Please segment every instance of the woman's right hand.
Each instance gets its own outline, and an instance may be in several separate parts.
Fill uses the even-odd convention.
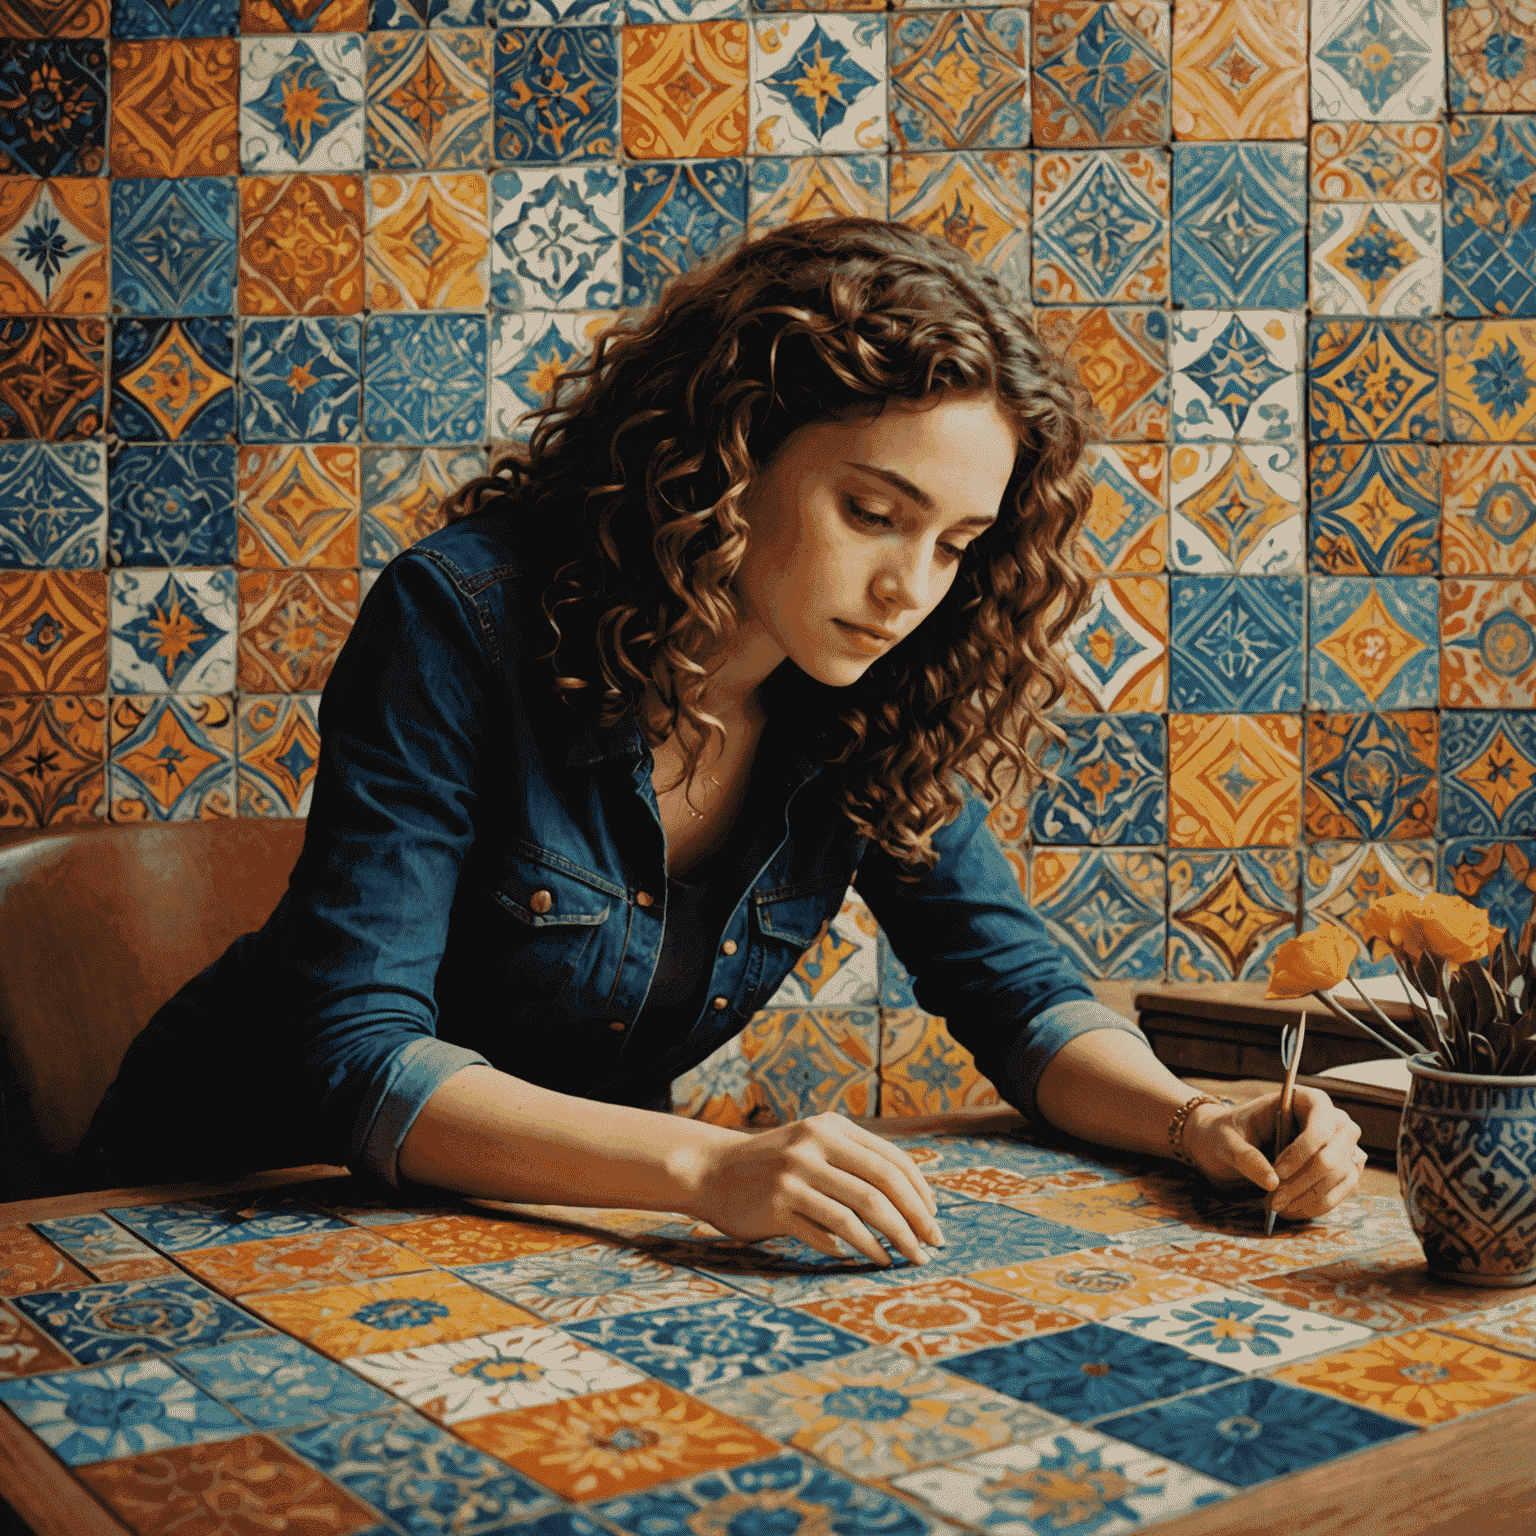
[[[825,1113],[765,1132],[723,1138],[705,1149],[697,1174],[697,1194],[688,1209],[728,1235],[748,1242],[787,1234],[830,1256],[844,1257],[835,1240],[840,1239],[876,1264],[887,1265],[892,1261],[869,1229],[881,1234],[914,1265],[928,1262],[920,1244],[943,1245],[936,1200],[914,1161],[898,1147],[840,1115]]]

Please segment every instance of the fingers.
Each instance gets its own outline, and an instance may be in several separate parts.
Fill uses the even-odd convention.
[[[943,1233],[936,1219],[937,1201],[908,1154],[878,1136],[842,1121],[845,1135],[828,1134],[827,1140],[818,1142],[829,1165],[873,1185],[900,1214],[904,1225],[934,1247],[943,1245]],[[888,1236],[895,1236],[880,1222],[874,1224]]]
[[[1227,1152],[1228,1160],[1234,1172],[1265,1190],[1271,1190],[1277,1187],[1280,1181],[1274,1169],[1258,1148],[1246,1140],[1236,1128],[1229,1128],[1223,1132],[1223,1142]]]
[[[849,1245],[852,1249],[874,1264],[887,1268],[891,1262],[890,1256],[852,1206],[818,1189],[806,1189],[801,1196],[798,1214]],[[905,1240],[894,1245],[914,1264],[926,1263],[926,1257],[908,1229]]]
[[[1285,1169],[1297,1147],[1294,1143],[1277,1161],[1278,1170],[1289,1174],[1270,1197],[1269,1205],[1272,1210],[1297,1216],[1318,1214],[1338,1203],[1358,1182],[1364,1156],[1358,1156],[1359,1127],[1347,1116],[1330,1107],[1328,1117],[1331,1133],[1322,1146],[1304,1162],[1295,1163]],[[1336,1199],[1326,1199],[1337,1191]]]
[[[936,1198],[916,1163],[905,1150],[869,1131],[850,1122],[843,1122],[851,1139],[889,1161],[904,1176],[923,1202],[928,1213],[935,1216],[938,1208]],[[939,1231],[935,1222],[933,1231]],[[942,1233],[937,1240],[942,1241]]]
[[[1282,1180],[1286,1180],[1318,1153],[1338,1134],[1344,1124],[1354,1124],[1342,1112],[1335,1109],[1327,1095],[1318,1090],[1297,1087],[1293,1103],[1293,1110],[1300,1129],[1294,1140],[1276,1159],[1276,1171]]]

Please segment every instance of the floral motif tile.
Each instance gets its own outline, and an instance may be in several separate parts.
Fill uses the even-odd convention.
[[[1296,840],[1300,823],[1301,779],[1301,718],[1296,715],[1209,715],[1171,714],[1169,720],[1170,805],[1169,844],[1180,848],[1290,847]]]
[[[1163,144],[1168,136],[1170,38],[1168,11],[1162,6],[1123,0],[1102,4],[1084,0],[1042,0],[1033,8],[1032,139],[1038,146],[1073,147],[1094,145]]]
[[[750,122],[752,151],[773,155],[841,154],[883,149],[887,134],[886,29],[883,17],[784,15],[771,20],[754,20],[751,27]]]
[[[1516,576],[1536,569],[1536,450],[1512,445],[1497,447],[1449,446],[1442,450],[1442,567],[1447,576]]]
[[[298,1427],[386,1411],[392,1406],[389,1396],[291,1337],[276,1335],[230,1341],[210,1348],[186,1350],[176,1354],[176,1366],[207,1393],[235,1411],[252,1426],[268,1430]]]
[[[246,1428],[232,1412],[158,1359],[109,1364],[99,1369],[0,1381],[0,1401],[71,1468],[150,1451],[164,1452],[176,1447],[239,1436]]]
[[[1440,345],[1436,328],[1417,321],[1313,321],[1309,341],[1309,394],[1310,436],[1314,443],[1438,441],[1441,434]]]
[[[843,1022],[845,1029],[837,1032],[837,1039],[846,1038],[846,1029],[861,1030],[867,1021],[843,1012],[829,1016],[820,1013],[824,1009],[870,1009],[879,1005],[878,944],[876,933],[867,931],[860,922],[874,926],[873,916],[863,904],[844,901],[844,907],[824,932],[804,953],[766,1006],[771,1010],[804,1008],[811,1004],[817,1011],[814,1018],[826,1028],[834,1018]],[[759,1021],[750,1026],[755,1036],[747,1051],[748,1060],[757,1061],[763,1057],[767,1041],[757,1033]],[[785,1027],[794,1028],[787,1017]]]
[[[492,35],[487,29],[434,28],[420,31],[374,32],[368,34],[366,56],[366,166],[371,170],[460,170],[488,166],[492,133]]]
[[[1374,946],[1365,939],[1361,924],[1367,908],[1386,896],[1401,893],[1414,894],[1435,889],[1435,844],[1430,841],[1405,840],[1394,842],[1325,841],[1311,844],[1307,850],[1305,872],[1305,929],[1329,920],[1348,930],[1360,949],[1360,958],[1353,963],[1353,974],[1358,977],[1395,974],[1395,963],[1387,953],[1373,959]]]
[[[1033,296],[1040,303],[1148,302],[1166,298],[1168,289],[1169,189],[1167,162],[1159,151],[1132,149],[1042,153],[1035,156],[1033,226]]]
[[[1344,1399],[1358,1405],[1423,1427],[1444,1422],[1536,1392],[1536,1362],[1461,1339],[1421,1330],[1379,1339],[1279,1372],[1278,1379]]]
[[[93,437],[103,428],[103,396],[104,322],[96,318],[75,319],[0,317],[0,440],[26,438],[60,441]]]
[[[1162,852],[1041,848],[1030,857],[1029,900],[1059,943],[1064,945],[1092,977],[1161,977],[1166,939],[1166,876]]]
[[[278,568],[306,565],[340,568],[358,563],[359,450],[350,446],[317,445],[306,447],[248,447],[241,451],[239,467],[238,559],[240,566]]]
[[[1445,268],[1446,312],[1453,315],[1536,315],[1536,251],[1524,212],[1536,183],[1536,142],[1529,119],[1510,117],[1464,117],[1452,122],[1447,152],[1445,202]]]
[[[363,163],[364,123],[364,42],[359,36],[311,33],[306,36],[247,37],[242,40],[241,103],[240,121],[242,170],[265,175],[301,171],[317,174],[359,171]]]
[[[106,458],[99,443],[0,443],[0,568],[48,567],[54,570],[95,568],[102,562],[106,484]]]
[[[362,450],[361,483],[362,509],[360,528],[361,562],[364,567],[383,568],[393,557],[445,524],[442,503],[458,486],[487,472],[486,454],[478,447],[422,449],[366,446]]]
[[[622,142],[626,154],[635,159],[714,158],[743,154],[747,150],[749,49],[748,26],[742,19],[623,28]]]
[[[1070,678],[1064,706],[1082,712],[1158,710],[1167,698],[1168,655],[1168,589],[1165,579],[1154,577],[1108,577],[1097,581],[1089,604],[1068,633],[1066,655]]]
[[[1235,441],[1258,443],[1285,443],[1299,436],[1301,416],[1299,384],[1300,318],[1281,311],[1186,310],[1174,316],[1171,351],[1174,438],[1182,442]]]
[[[543,1406],[469,1420],[456,1426],[456,1433],[567,1499],[582,1500],[613,1496],[695,1475],[718,1466],[758,1460],[783,1448],[727,1414],[654,1380],[640,1380],[632,1385],[563,1400]]]
[[[242,314],[356,314],[363,306],[363,180],[359,175],[286,175],[243,178],[240,184],[239,307]]]
[[[1310,584],[1310,660],[1309,701],[1318,707],[1336,710],[1402,709],[1435,705],[1440,681],[1442,652],[1437,627],[1440,584],[1428,577],[1348,577],[1314,576]]]
[[[307,817],[319,757],[318,696],[268,696],[247,694],[239,700],[237,727],[237,804],[239,816]]]
[[[1037,842],[1124,846],[1165,844],[1167,824],[1166,771],[1166,726],[1162,715],[1118,713],[1104,716],[1062,718],[1056,722],[1066,733],[1066,743],[1048,743],[1042,760],[1059,775],[1059,782],[1041,788],[1031,805],[1029,826]]]
[[[1441,312],[1441,213],[1435,205],[1373,203],[1318,205],[1311,210],[1311,312],[1324,315],[1427,316]]]
[[[316,693],[322,690],[359,609],[359,581],[354,571],[241,571],[239,581],[239,634],[236,685],[243,693]]]
[[[799,157],[755,156],[749,163],[749,233],[754,236],[784,225],[823,217],[856,216],[885,219],[888,206],[887,159],[882,153],[857,155]],[[905,219],[924,227],[945,223],[949,209],[939,212],[927,205],[917,219]],[[973,233],[964,213],[952,226],[969,245]],[[1029,156],[1016,153],[1012,158],[1020,164],[1027,183]]]
[[[1028,143],[1031,129],[1029,91],[1030,53],[1028,15],[1022,7],[994,10],[950,10],[892,15],[889,33],[890,134],[895,148],[909,152],[1021,147]]]
[[[231,37],[113,42],[111,50],[112,109],[109,148],[111,175],[117,177],[231,176],[240,171],[238,113],[240,86],[240,43]]]
[[[1394,203],[1441,203],[1444,179],[1444,127],[1432,122],[1398,123],[1342,122],[1314,124],[1311,131],[1311,195],[1314,201],[1337,202],[1384,201]]]
[[[500,165],[615,159],[619,143],[619,66],[614,34],[606,27],[543,27],[521,26],[495,33],[494,76],[494,156]],[[686,105],[689,94],[685,92],[678,105]]]
[[[1201,1294],[1208,1299],[1213,1289],[1251,1283],[1255,1278],[1342,1257],[1355,1246],[1335,1232],[1319,1232],[1309,1229],[1300,1237],[1241,1237],[1189,1235],[1166,1244],[1150,1244],[1135,1251],[1138,1259],[1151,1266],[1199,1283]],[[1262,1211],[1255,1232],[1262,1234]]]
[[[1303,0],[1261,0],[1239,7],[1226,6],[1219,0],[1199,0],[1179,7],[1173,22],[1173,131],[1179,140],[1297,139],[1305,136],[1307,121],[1307,13]]]
[[[877,1062],[880,1046],[880,1013],[872,1004],[862,1008],[771,1009],[756,1019],[741,1039],[749,1071],[762,1085],[769,1105],[782,1123],[824,1111],[866,1116],[877,1112]]]
[[[121,319],[113,322],[111,430],[125,441],[211,442],[232,440],[236,427],[235,323],[231,317],[191,317],[179,319]]]
[[[1292,443],[1180,445],[1172,453],[1173,476],[1169,535],[1172,567],[1179,571],[1235,574],[1241,579],[1233,584],[1240,591],[1261,596],[1260,608],[1273,608],[1278,583],[1247,581],[1249,577],[1279,576],[1302,568],[1303,534],[1302,448]],[[1243,696],[1248,691],[1240,679],[1218,664],[1219,675],[1196,687],[1196,694],[1210,698]],[[1191,601],[1188,584],[1174,577],[1174,676],[1181,676],[1180,622],[1189,618],[1180,605]],[[1174,706],[1181,702],[1180,683],[1173,683]]]
[[[8,21],[9,35],[15,38],[98,38],[107,36],[109,23],[108,8],[104,0],[13,0]]]
[[[1528,707],[1536,694],[1536,578],[1516,580],[1445,580],[1441,585],[1440,624],[1440,704],[1448,708]]]
[[[1443,792],[1440,830],[1460,836],[1496,837],[1520,832],[1536,824],[1536,721],[1526,711],[1467,711],[1447,712],[1442,717],[1440,774]]]
[[[1173,221],[1171,296],[1175,304],[1204,310],[1225,307],[1295,309],[1303,305],[1306,288],[1306,149],[1302,144],[1179,144],[1172,149],[1172,199]]]
[[[1439,1280],[1429,1274],[1420,1245],[1410,1241],[1319,1267],[1254,1280],[1250,1283],[1282,1304],[1356,1322],[1376,1330],[1389,1331],[1439,1322],[1475,1308],[1481,1299],[1469,1287]]]
[[[351,317],[249,319],[243,323],[240,368],[241,439],[247,442],[347,442],[357,440],[360,384],[362,319]]]
[[[0,174],[39,177],[74,175],[95,176],[101,173],[105,161],[107,52],[102,42],[93,38],[55,37],[0,41],[0,137]]]
[[[1495,925],[1504,927],[1511,935],[1523,936],[1533,917],[1533,900],[1536,896],[1536,840],[1453,839],[1441,845],[1441,891],[1456,893],[1486,909]]]
[[[105,738],[105,702],[101,697],[87,698],[59,695],[0,698],[0,827],[32,827],[96,819],[104,792]]]
[[[1448,323],[1445,328],[1445,403],[1448,442],[1525,442],[1536,437],[1536,322],[1513,320]]]
[[[1314,447],[1310,452],[1312,531],[1310,563],[1313,571],[1335,575],[1425,575],[1435,573],[1439,564],[1441,450],[1419,445],[1338,443]]]
[[[382,1512],[412,1536],[432,1536],[450,1531],[456,1536],[489,1536],[524,1515],[548,1510],[555,1500],[522,1476],[415,1413],[400,1408],[396,1413],[284,1431],[281,1437],[291,1450],[371,1507]]]
[[[1536,1355],[1536,1304],[1525,1298],[1492,1309],[1463,1316],[1455,1324],[1447,1324],[1437,1331],[1468,1339],[1472,1342],[1527,1356]]]
[[[74,1263],[53,1243],[24,1225],[0,1228],[0,1295],[14,1296],[41,1291],[63,1290],[88,1285],[91,1275]]]
[[[1383,122],[1436,118],[1443,108],[1445,63],[1441,7],[1433,0],[1312,0],[1311,42],[1312,117],[1332,121],[1363,120]]]
[[[1101,307],[1086,308],[1041,308],[1034,313],[1037,333],[1048,350],[1076,366],[1079,377],[1102,421],[1100,436],[1108,442],[1164,441],[1168,436],[1168,315],[1161,308]]]
[[[1011,1208],[1073,1226],[1078,1229],[1112,1236],[1131,1231],[1167,1226],[1176,1220],[1176,1213],[1134,1182],[1120,1181],[1065,1189],[1045,1188],[1014,1196],[1005,1196],[1001,1202]]]
[[[251,1242],[241,1242],[178,1252],[178,1263],[214,1289],[233,1297],[262,1292],[362,1281],[425,1269],[421,1258],[366,1229],[355,1228],[341,1231],[324,1230]]]
[[[1032,174],[1029,154],[1022,150],[983,150],[895,156],[890,163],[890,214],[893,221],[907,224],[948,241],[996,274],[1015,297],[1026,303],[1030,295],[1030,210]],[[754,186],[760,163],[754,162]]]
[[[143,39],[162,37],[197,37],[227,35],[238,29],[240,0],[164,0],[119,0],[113,8],[113,34],[120,37]]]
[[[900,1491],[920,1497],[939,1512],[981,1528],[1006,1530],[1026,1536],[1051,1536],[1075,1526],[1083,1530],[1129,1530],[1218,1502],[1230,1491],[1224,1484],[1084,1428],[1066,1427],[1026,1442],[891,1480]]]
[[[979,1272],[970,1277],[977,1284],[1018,1294],[1037,1308],[1059,1308],[1078,1317],[1098,1322],[1130,1309],[1212,1294],[1214,1285],[1140,1261],[1134,1251],[1120,1245],[1085,1250]]]
[[[107,245],[110,204],[107,185],[95,178],[62,177],[47,181],[18,177],[0,179],[0,311],[9,314],[102,314],[108,309]]]
[[[617,305],[621,281],[620,241],[623,228],[622,193],[617,166],[547,170],[502,170],[493,176],[490,257],[491,302],[499,309],[557,311],[602,309]]]
[[[895,1289],[866,1292],[801,1303],[797,1308],[876,1345],[886,1345],[920,1360],[942,1361],[982,1348],[1077,1325],[1079,1318],[1057,1306],[1044,1305],[967,1278],[947,1277]],[[1045,1266],[1057,1262],[1049,1259],[1036,1262]]]
[[[1517,0],[1476,0],[1447,10],[1448,83],[1451,111],[1458,113],[1499,112],[1529,112],[1536,109],[1536,55],[1531,51],[1527,13]]]
[[[483,442],[486,424],[487,321],[483,315],[371,315],[366,335],[364,412],[367,435],[373,442],[396,442],[426,445]]]
[[[136,315],[225,314],[233,308],[237,223],[236,178],[203,176],[175,180],[122,177],[111,180],[112,294],[114,312]]]
[[[111,818],[124,821],[194,820],[235,814],[235,752],[232,699],[229,695],[181,694],[112,694],[110,701],[107,788]]]
[[[1232,1383],[1099,1423],[1099,1429],[1151,1452],[1189,1466],[1229,1484],[1245,1487],[1325,1462],[1409,1432],[1401,1422],[1348,1403],[1324,1399],[1275,1380],[1253,1379]]]
[[[105,572],[45,572],[0,575],[0,685],[8,693],[88,694],[102,692],[106,687],[107,597]]]
[[[245,33],[322,32],[361,32],[371,24],[381,27],[388,25],[383,15],[391,0],[379,0],[370,18],[369,0],[241,0],[240,30]]]
[[[1304,661],[1295,639],[1303,630],[1303,584],[1300,577],[1176,576],[1171,577],[1172,632],[1170,670],[1170,703],[1173,710],[1258,713],[1300,709],[1304,693]],[[1289,560],[1283,548],[1273,552],[1276,563]]]
[[[121,693],[215,693],[229,690],[234,679],[236,611],[234,573],[227,569],[188,571],[128,569],[111,572],[111,689]]]
[[[555,1253],[589,1245],[591,1237],[567,1228],[516,1219],[463,1214],[430,1217],[376,1229],[378,1234],[403,1245],[432,1264],[459,1267],[509,1259],[523,1255]]]
[[[57,1344],[28,1323],[9,1305],[0,1302],[0,1379],[19,1377],[71,1369],[75,1363]]]
[[[1276,948],[1296,933],[1296,906],[1300,879],[1299,856],[1291,849],[1250,849],[1207,853],[1187,851],[1169,855],[1169,919],[1168,978],[1181,982],[1267,979]]]
[[[374,176],[369,179],[369,220],[365,239],[367,296],[370,310],[483,308],[488,293],[489,221],[487,188],[484,174],[470,172],[412,176]]]
[[[1099,444],[1092,449],[1087,468],[1094,485],[1092,505],[1078,537],[1077,554],[1080,565],[1090,572],[1152,572],[1162,570],[1166,557],[1168,484],[1166,448],[1150,444],[1114,446]]]
[[[1441,789],[1437,776],[1438,748],[1442,723],[1448,727],[1456,718],[1425,710],[1394,713],[1309,713],[1306,717],[1307,742],[1304,817],[1309,840],[1348,839],[1359,841],[1421,839],[1435,836]],[[1490,769],[1489,786],[1497,799],[1500,769]]]
[[[1244,1371],[1259,1370],[1352,1345],[1370,1336],[1369,1328],[1335,1318],[1320,1316],[1274,1302],[1231,1293],[1165,1303],[1158,1307],[1119,1314],[1109,1324],[1149,1342],[1156,1341],[1184,1349],[1200,1359]]]
[[[99,1280],[107,1281],[148,1277],[175,1273],[175,1266],[103,1214],[92,1214],[57,1218],[34,1223],[36,1230]]]
[[[526,313],[495,313],[491,318],[490,342],[491,348],[489,405],[492,431],[508,441],[526,441],[535,426],[529,414],[551,403],[554,386],[563,373],[585,361],[597,337],[612,324],[612,313],[531,311]]]
[[[250,1242],[307,1233],[346,1231],[346,1223],[281,1192],[243,1200],[229,1197],[113,1208],[107,1213],[163,1252],[173,1254],[222,1244]]]
[[[107,470],[110,562],[115,565],[165,567],[233,564],[236,551],[236,470],[238,451],[233,443],[119,444],[112,453]]]

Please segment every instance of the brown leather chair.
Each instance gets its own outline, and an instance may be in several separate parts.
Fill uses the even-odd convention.
[[[237,936],[260,927],[280,900],[302,844],[304,823],[296,820],[226,819],[187,823],[64,826],[0,840],[0,1127],[8,1166],[0,1172],[0,1199],[59,1191],[69,1155],[77,1148],[131,1041],[165,1000],[221,954]]]

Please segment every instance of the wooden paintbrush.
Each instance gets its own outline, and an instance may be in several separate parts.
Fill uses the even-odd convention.
[[[1281,1053],[1286,1072],[1276,1119],[1273,1162],[1278,1160],[1279,1156],[1294,1138],[1295,1131],[1293,1109],[1294,1094],[1304,1040],[1306,1014],[1304,1008],[1295,1027],[1288,1027],[1282,1039]],[[1272,1235],[1278,1214],[1271,1207],[1266,1216],[1266,1236]]]

